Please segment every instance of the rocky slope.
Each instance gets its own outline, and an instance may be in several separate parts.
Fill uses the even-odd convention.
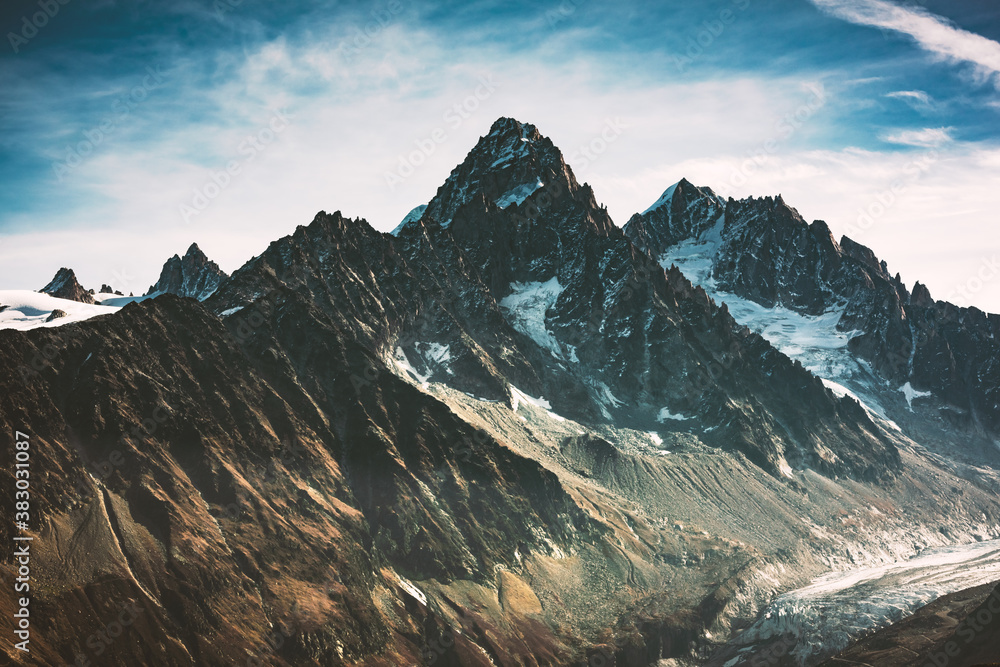
[[[616,227],[587,184],[579,184],[552,143],[531,126],[500,118],[420,212],[389,236],[364,222],[322,212],[243,266],[201,302],[168,294],[126,306],[115,314],[57,328],[0,332],[0,363],[37,370],[0,379],[0,420],[32,435],[33,655],[42,664],[99,664],[454,665],[649,665],[665,659],[703,660],[778,594],[822,572],[906,558],[929,546],[1000,536],[1000,477],[991,469],[939,458],[825,383],[744,326],[677,270],[665,270],[644,249],[691,232],[722,205],[714,195],[682,184],[674,192],[688,201],[663,218],[690,216],[640,248]],[[0,485],[14,486],[10,447],[0,449]],[[113,642],[98,637],[125,612],[130,620]],[[10,545],[14,526],[0,524],[0,541]],[[15,563],[5,554],[0,569],[12,575]],[[14,656],[12,639],[4,636],[0,648]],[[15,605],[5,586],[0,609]]]
[[[549,396],[557,414],[639,428],[662,428],[667,414],[682,415],[699,424],[699,432],[707,441],[739,450],[772,473],[786,472],[791,465],[808,465],[842,473],[876,477],[894,472],[899,455],[855,403],[834,398],[812,377],[783,358],[758,337],[737,326],[730,316],[677,272],[667,273],[634,247],[596,201],[589,186],[579,184],[555,147],[532,126],[501,118],[439,190],[421,219],[400,229],[396,236],[405,254],[424,263],[470,264],[478,282],[485,285],[531,366],[532,374],[507,375],[509,382],[533,395]],[[508,356],[509,345],[485,337],[496,325],[468,321],[469,331],[492,358]]]
[[[904,667],[931,664],[947,667],[971,667],[995,665],[1000,657],[1000,586],[984,585],[944,597],[925,607],[907,619],[864,639],[834,658],[824,663],[822,667],[842,667],[848,665],[868,664],[883,667]]]
[[[59,270],[51,281],[44,287],[40,291],[54,297],[64,299],[75,301],[86,304],[95,304],[96,302],[91,294],[81,286],[77,279],[73,270],[65,267]]]
[[[716,201],[693,220],[676,222],[695,188],[681,184],[677,194],[642,215],[635,216],[625,228],[626,234],[654,257],[669,263],[672,252],[685,244],[700,243],[705,246],[703,276],[725,301],[727,294],[770,308],[781,307],[809,316],[837,313],[836,330],[849,336],[848,349],[854,357],[872,368],[876,380],[891,392],[903,391],[911,409],[913,399],[931,395],[940,402],[928,419],[950,425],[968,437],[989,441],[1000,437],[1000,345],[997,338],[1000,316],[935,300],[924,286],[917,282],[911,293],[872,251],[844,236],[838,244],[823,221],[808,223],[780,197],[728,201],[721,209]],[[910,434],[933,438],[923,428]]]
[[[211,296],[228,276],[212,261],[207,257],[197,244],[193,243],[182,258],[176,254],[164,264],[158,282],[150,287],[147,294],[168,293],[203,300]]]

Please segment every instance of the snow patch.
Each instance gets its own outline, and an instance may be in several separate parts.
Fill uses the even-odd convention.
[[[885,411],[881,406],[876,403],[863,399],[854,392],[837,382],[824,378],[820,378],[824,385],[829,389],[839,398],[849,397],[857,401],[865,410],[873,420],[880,422],[888,426],[897,431],[902,432],[899,426],[887,416]]]
[[[711,276],[715,258],[722,243],[722,234],[724,226],[724,219],[721,215],[713,227],[706,230],[696,238],[686,240],[670,248],[668,252],[662,255],[659,260],[662,267],[667,269],[674,264],[693,284],[701,286],[712,295],[715,288],[715,281]]]
[[[653,211],[670,202],[680,183],[679,182],[666,189],[658,200],[643,213],[643,216]]]
[[[681,414],[673,414],[668,407],[664,407],[659,412],[657,418],[657,422],[663,423],[667,420],[682,421],[688,421],[690,418]]]
[[[428,205],[424,204],[413,208],[393,230],[389,234],[396,237],[400,231],[409,223],[418,221],[426,210]]]
[[[419,374],[409,361],[405,353],[401,347],[397,347],[393,357],[393,361],[398,368],[406,373],[410,374],[422,388],[427,388],[429,375],[423,375]]]
[[[556,277],[544,282],[514,283],[510,285],[511,293],[500,301],[499,306],[508,315],[508,320],[515,330],[529,337],[542,348],[548,350],[555,358],[564,358],[564,353],[559,343],[546,327],[546,312],[553,306],[564,289]]]
[[[534,398],[516,388],[512,385],[508,385],[511,391],[512,409],[515,413],[521,402],[536,406],[547,411],[551,409],[550,403],[543,398]]]
[[[598,380],[592,380],[588,382],[595,391],[595,398],[601,411],[603,416],[607,419],[612,418],[609,409],[619,408],[626,403],[615,397],[608,385]]]
[[[410,581],[400,576],[399,579],[399,583],[400,587],[410,594],[413,597],[423,606],[427,607],[427,598],[425,594]]]
[[[539,179],[534,183],[530,183],[519,186],[510,190],[495,201],[496,204],[499,208],[504,209],[515,204],[520,205],[530,196],[539,189],[544,187],[544,183]]]
[[[454,373],[450,366],[451,357],[450,350],[450,346],[443,345],[438,343],[431,343],[417,342],[414,346],[424,359],[427,365],[438,366],[444,369],[448,374],[453,375]]]
[[[114,313],[120,310],[120,306],[99,304],[95,305],[81,303],[76,301],[54,297],[44,293],[27,290],[1,290],[0,295],[0,306],[6,306],[0,313],[0,329],[8,329],[27,330],[40,327],[54,327],[75,322],[83,321],[96,316]],[[46,322],[55,310],[63,310],[66,316]],[[142,297],[118,297],[128,302],[142,300]]]
[[[913,388],[911,383],[908,381],[898,390],[903,393],[907,401],[910,411],[913,411],[912,403],[914,399],[928,397],[932,395],[932,392],[918,391]]]
[[[512,410],[516,413],[522,404],[531,405],[542,410],[548,417],[558,422],[564,422],[568,421],[566,418],[552,411],[550,403],[542,397],[536,398],[529,395],[523,392],[512,385],[509,385],[511,393],[511,402]],[[523,421],[527,421],[523,416],[517,415]]]

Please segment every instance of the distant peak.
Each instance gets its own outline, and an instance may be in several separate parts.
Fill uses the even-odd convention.
[[[216,263],[210,260],[196,243],[191,243],[183,257],[175,254],[163,265],[158,282],[150,287],[146,294],[167,293],[203,300],[212,294],[227,276]]]
[[[76,280],[75,273],[73,269],[65,267],[61,267],[57,272],[54,277],[52,282],[72,280]]]
[[[665,190],[656,202],[641,214],[645,215],[665,205],[670,205],[677,192],[681,192],[683,196],[709,196],[716,197],[715,193],[710,188],[700,188],[694,185],[685,177]]]
[[[493,135],[518,130],[522,131],[528,129],[535,130],[534,126],[529,124],[523,123],[511,117],[500,117],[491,126],[489,134]]]
[[[91,304],[96,303],[93,299],[80,284],[77,279],[73,270],[62,266],[57,272],[52,280],[44,287],[40,291],[55,297]]]
[[[676,191],[685,181],[684,179],[668,187],[652,205],[643,212],[643,216],[665,205],[670,204]]]
[[[580,195],[581,188],[557,147],[534,126],[509,117],[501,117],[494,122],[486,135],[482,136],[465,158],[451,173],[427,207],[424,217],[442,228],[448,228],[460,210],[467,206],[486,210],[491,204],[502,209],[523,203],[536,192],[551,193],[552,199],[567,194],[574,198]],[[395,234],[417,221],[410,219],[397,228]]]

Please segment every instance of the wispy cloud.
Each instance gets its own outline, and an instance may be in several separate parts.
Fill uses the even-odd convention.
[[[1000,88],[1000,43],[954,26],[946,19],[920,8],[902,7],[885,0],[810,0],[820,9],[841,19],[857,24],[893,31],[909,36],[922,48],[950,61],[971,63],[984,75]]]
[[[933,105],[933,101],[927,92],[919,90],[904,90],[887,93],[885,97],[892,99],[897,99],[906,103],[915,109],[920,110],[929,110]]]
[[[900,130],[883,136],[883,140],[887,142],[901,145],[925,148],[939,147],[953,141],[951,134],[952,128],[927,128],[919,130]]]
[[[954,249],[979,248],[996,210],[995,90],[987,86],[970,90],[915,55],[909,40],[858,39],[856,24],[829,18],[807,2],[753,3],[719,33],[720,8],[740,7],[732,0],[665,8],[630,1],[613,9],[583,2],[558,22],[546,14],[559,3],[437,2],[390,4],[389,0],[329,3],[295,0],[281,6],[243,2],[220,18],[202,2],[180,0],[154,16],[133,17],[120,1],[88,17],[61,41],[33,42],[30,57],[0,59],[0,156],[0,275],[0,287],[40,287],[61,265],[72,266],[86,286],[98,285],[128,271],[137,292],[154,282],[164,259],[195,241],[229,271],[322,209],[365,217],[380,229],[392,229],[413,206],[425,203],[497,116],[508,115],[537,124],[564,152],[580,179],[588,181],[619,224],[649,205],[667,186],[684,175],[720,189],[747,165],[760,167],[733,196],[781,192],[803,210],[834,222],[871,200],[870,183],[888,183],[921,153],[940,153],[938,167],[892,213],[901,223],[931,230],[961,202],[966,228],[955,232]],[[152,68],[162,67],[165,81],[101,138],[93,132]],[[629,128],[597,159],[581,158],[609,120],[621,118]],[[279,110],[293,120],[264,150],[246,151],[247,138],[259,137]],[[673,59],[704,31],[714,39],[694,65],[679,73]],[[60,183],[52,170],[91,136],[102,140]],[[417,151],[422,165],[392,190],[384,177]],[[207,207],[185,224],[180,208],[224,182]],[[987,48],[971,55],[955,46],[947,55],[992,73]],[[877,1],[811,0],[823,8],[846,8],[899,7]],[[889,236],[876,249],[896,248],[901,269],[923,245],[894,243]],[[899,10],[943,27],[945,35],[975,38],[924,11]],[[823,84],[826,104],[812,114],[808,84]],[[484,76],[497,84],[487,99],[476,96]],[[427,143],[430,136],[443,127],[447,140]],[[915,261],[912,276],[934,278]],[[240,173],[226,176],[234,160]]]

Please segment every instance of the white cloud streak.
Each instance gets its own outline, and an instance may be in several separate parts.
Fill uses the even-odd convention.
[[[913,108],[919,111],[929,110],[935,106],[934,101],[927,92],[920,90],[904,90],[887,93],[885,97],[891,99],[896,99],[904,102]]]
[[[312,40],[277,39],[252,50],[233,54],[226,75],[207,83],[196,76],[197,64],[178,64],[170,94],[179,109],[198,108],[197,116],[178,120],[152,103],[142,111],[161,129],[142,142],[111,141],[70,176],[62,191],[88,194],[88,206],[69,206],[45,219],[33,213],[30,223],[60,232],[7,234],[0,245],[0,287],[39,289],[60,266],[72,266],[88,288],[130,275],[125,291],[142,291],[155,280],[164,259],[195,241],[229,272],[322,209],[366,218],[379,229],[391,230],[407,212],[428,199],[496,118],[504,114],[535,124],[561,148],[581,179],[590,182],[619,225],[651,204],[667,186],[683,177],[722,190],[738,167],[770,139],[780,139],[766,162],[733,197],[781,193],[807,216],[827,219],[836,230],[844,230],[905,168],[914,151],[881,153],[854,149],[813,152],[838,127],[835,111],[843,92],[831,74],[828,101],[788,136],[788,116],[811,101],[816,80],[768,75],[717,77],[703,81],[627,76],[600,56],[546,57],[553,44],[515,55],[484,44],[468,49],[442,43],[440,36],[399,23],[390,25],[348,62],[335,50],[350,28],[317,26]],[[911,282],[918,278],[944,297],[972,253],[1000,251],[986,246],[997,205],[993,185],[1000,176],[1000,152],[955,142],[934,143],[949,136],[948,128],[891,131],[906,146],[938,146],[942,159],[861,238]],[[230,160],[243,158],[238,147],[246,136],[264,127],[276,108],[293,114],[291,126],[258,155],[191,224],[185,225],[177,209]],[[440,126],[448,136],[403,184],[391,191],[383,176]],[[498,89],[456,128],[447,124],[444,114],[475,91],[482,76],[494,76]],[[609,118],[621,118],[628,128],[595,161],[581,160],[580,149],[599,137]],[[1000,281],[977,296],[978,305],[1000,312]],[[28,228],[26,213],[8,216],[18,229]]]
[[[1000,88],[1000,43],[954,26],[944,18],[919,8],[904,8],[886,0],[810,0],[821,10],[838,18],[857,24],[893,31],[909,36],[922,48],[949,61],[971,63],[987,78]]]
[[[920,130],[901,130],[885,135],[882,139],[887,142],[901,145],[926,148],[935,147],[939,147],[952,141],[951,128],[928,128]]]

